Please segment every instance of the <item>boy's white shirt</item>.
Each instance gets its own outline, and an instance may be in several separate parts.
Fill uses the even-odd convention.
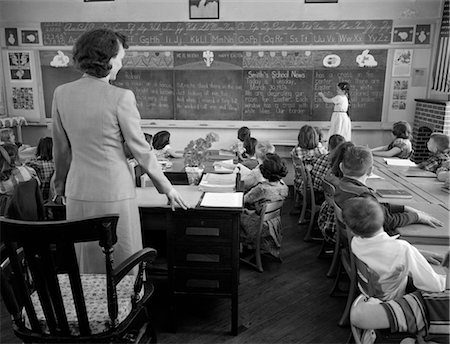
[[[369,238],[364,238],[356,236],[352,239],[351,246],[353,253],[370,268],[376,272],[380,277],[379,281],[382,286],[384,281],[386,284],[395,285],[396,289],[390,291],[388,299],[392,299],[402,296],[405,292],[407,281],[407,275],[413,279],[413,284],[420,290],[432,292],[438,292],[445,289],[445,276],[437,274],[419,251],[405,240],[398,239],[399,235],[390,237],[385,231],[381,230],[373,236]],[[404,277],[393,283],[393,278],[400,276],[400,271],[405,271]]]

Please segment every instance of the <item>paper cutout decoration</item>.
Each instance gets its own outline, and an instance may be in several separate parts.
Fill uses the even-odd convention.
[[[69,63],[69,57],[64,54],[61,50],[57,50],[57,55],[55,55],[50,63],[50,66],[53,67],[57,68],[60,67],[67,67]]]
[[[323,64],[325,67],[334,68],[338,67],[339,66],[341,62],[341,58],[337,55],[335,54],[332,54],[325,56],[323,60]]]
[[[375,67],[379,64],[378,63],[373,56],[369,53],[370,51],[369,49],[365,49],[361,54],[356,57],[356,61],[359,67]]]
[[[18,35],[17,28],[5,28],[5,37],[6,45],[9,46],[18,46]]]
[[[214,53],[211,51],[208,50],[203,52],[203,59],[206,64],[207,68],[208,66],[209,68],[214,60]]]

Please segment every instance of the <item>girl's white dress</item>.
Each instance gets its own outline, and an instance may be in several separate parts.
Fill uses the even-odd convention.
[[[347,113],[348,109],[348,100],[347,96],[343,95],[337,95],[331,99],[334,104],[334,108],[331,119],[330,128],[329,132],[328,137],[330,137],[335,134],[342,135],[346,141],[351,141],[351,122],[349,117]]]

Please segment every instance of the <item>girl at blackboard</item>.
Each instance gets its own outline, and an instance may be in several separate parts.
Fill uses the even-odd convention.
[[[350,105],[350,85],[346,82],[341,82],[337,84],[336,89],[337,95],[332,98],[328,98],[321,92],[317,93],[322,99],[326,103],[334,103],[334,109],[332,115],[328,137],[330,137],[335,134],[342,135],[346,141],[351,141],[351,123],[350,118],[348,114],[348,110]]]
[[[391,157],[396,157],[404,159],[408,159],[412,152],[411,133],[413,132],[409,123],[405,121],[399,121],[394,124],[392,130],[392,134],[395,138],[389,145],[377,147],[372,149],[372,153],[374,156]]]
[[[175,158],[179,158],[183,157],[183,154],[176,153],[174,149],[170,146],[170,133],[167,131],[160,131],[155,134],[153,138],[152,143],[156,155],[158,159],[166,159],[171,157]]]

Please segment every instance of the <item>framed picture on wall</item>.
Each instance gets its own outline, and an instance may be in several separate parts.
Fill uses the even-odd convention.
[[[395,27],[393,28],[392,37],[392,42],[395,43],[412,43],[414,38],[414,28],[413,26],[410,26],[406,27]]]
[[[18,46],[19,42],[18,41],[18,33],[17,28],[5,28],[5,40],[6,46]]]
[[[20,28],[20,36],[19,34],[20,40],[20,44],[29,46],[34,45],[41,45],[41,37],[40,30],[38,29],[26,29],[22,28],[21,30]]]
[[[219,0],[189,0],[189,19],[219,19]]]
[[[30,51],[7,51],[8,58],[9,74],[11,81],[20,82],[32,82],[31,59],[32,55]]]

